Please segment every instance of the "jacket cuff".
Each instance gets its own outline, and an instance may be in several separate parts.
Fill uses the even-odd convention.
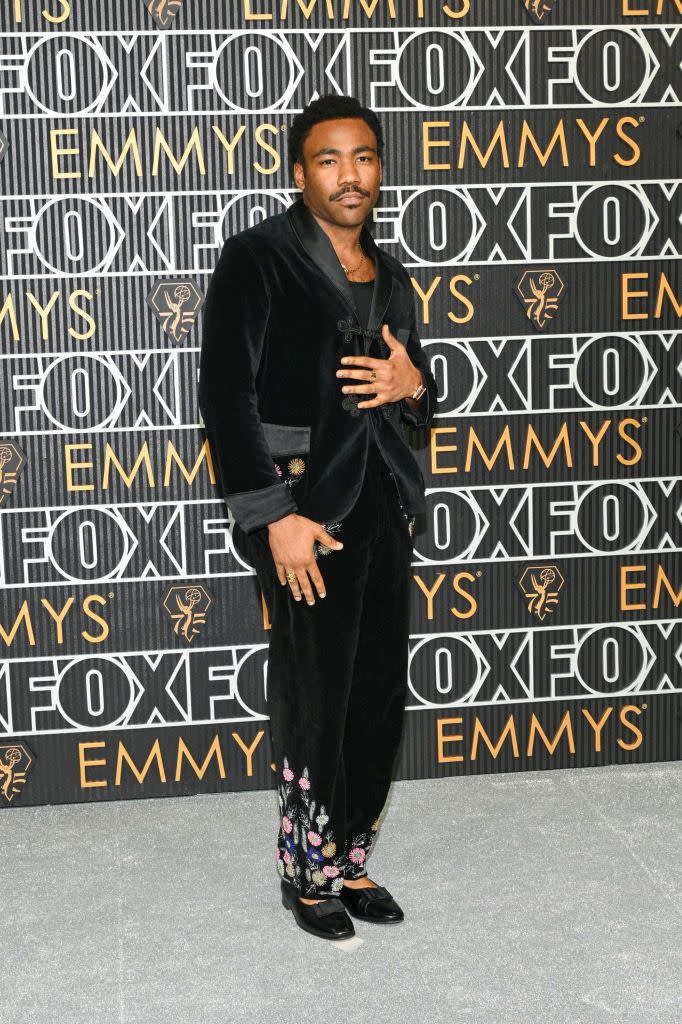
[[[431,392],[427,382],[427,386],[426,390],[417,402],[416,409],[413,409],[406,399],[400,399],[399,404],[402,416],[404,420],[414,427],[418,428],[423,427],[428,423],[431,417]]]
[[[258,528],[269,524],[291,513],[298,511],[298,507],[286,484],[278,482],[272,485],[257,489],[233,493],[227,496],[226,503],[233,514],[236,521],[245,533],[249,534]]]

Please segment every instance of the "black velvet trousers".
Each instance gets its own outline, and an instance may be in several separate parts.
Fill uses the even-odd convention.
[[[414,518],[405,514],[388,467],[372,445],[359,498],[344,520],[324,526],[345,544],[340,551],[314,547],[327,594],[323,599],[315,591],[315,604],[295,600],[289,585],[283,586],[277,578],[266,526],[247,535],[237,524],[232,535],[238,552],[254,567],[267,604],[271,625],[267,672],[267,702],[279,807],[279,828],[275,850],[277,871],[305,898],[333,897],[342,887],[344,878],[355,879],[367,875],[366,861],[375,842],[401,737],[407,696],[410,574]]]

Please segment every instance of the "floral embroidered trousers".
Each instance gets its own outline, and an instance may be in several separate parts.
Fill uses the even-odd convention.
[[[236,524],[232,533],[236,549],[254,567],[267,604],[271,626],[267,672],[267,695],[270,735],[276,768],[279,827],[275,851],[277,872],[305,898],[333,897],[342,888],[344,878],[355,879],[368,875],[366,863],[374,845],[401,737],[407,696],[409,608],[414,517],[408,517],[400,503],[394,479],[377,449],[370,445],[366,472],[358,500],[344,519],[325,525],[345,546],[337,552],[315,542],[315,553],[327,593],[309,606],[304,596],[297,602],[289,586],[279,583],[269,545],[267,526],[247,534]]]

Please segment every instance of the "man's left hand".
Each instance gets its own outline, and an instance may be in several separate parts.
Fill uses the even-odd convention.
[[[375,398],[357,402],[357,408],[370,408],[411,396],[422,382],[423,373],[412,363],[405,346],[394,337],[390,330],[389,325],[384,323],[381,330],[382,336],[390,350],[389,358],[383,359],[361,355],[345,356],[340,360],[344,368],[336,371],[337,377],[358,379],[367,382],[362,384],[344,384],[341,390],[345,393],[374,394]],[[375,379],[371,379],[372,370],[376,374]]]

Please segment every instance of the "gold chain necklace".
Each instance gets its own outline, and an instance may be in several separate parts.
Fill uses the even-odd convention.
[[[348,269],[345,264],[341,263],[342,268],[347,275],[356,273],[360,268],[364,262],[365,258],[365,254],[363,250],[360,261],[356,267]]]

